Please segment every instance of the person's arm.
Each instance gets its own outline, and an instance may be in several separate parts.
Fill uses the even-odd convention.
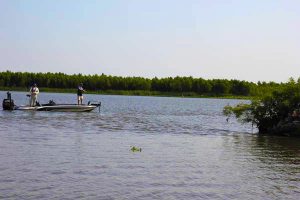
[[[39,90],[40,89],[36,88],[35,93],[36,95],[39,94]]]

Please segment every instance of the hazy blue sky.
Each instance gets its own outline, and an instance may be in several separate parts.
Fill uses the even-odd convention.
[[[300,78],[300,0],[160,0],[23,0],[0,0],[0,70],[40,72],[63,72],[69,74],[79,73],[88,74],[99,74],[104,73],[109,75],[155,77],[184,76],[202,77],[206,79],[221,78],[254,81],[267,81],[286,82],[289,77]]]

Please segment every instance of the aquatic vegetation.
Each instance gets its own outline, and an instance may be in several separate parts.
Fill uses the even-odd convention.
[[[133,147],[132,145],[130,150],[133,152],[141,152],[142,150],[142,148],[134,146]]]

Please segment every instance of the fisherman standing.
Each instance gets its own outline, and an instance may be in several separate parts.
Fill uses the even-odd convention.
[[[32,87],[31,86],[29,93],[30,91],[30,101],[29,103],[31,107],[34,107],[36,105],[37,97],[39,93],[39,90],[36,83],[34,83]]]
[[[78,105],[81,104],[82,104],[83,98],[83,92],[85,92],[85,90],[83,88],[83,83],[80,83],[78,87],[77,92]]]

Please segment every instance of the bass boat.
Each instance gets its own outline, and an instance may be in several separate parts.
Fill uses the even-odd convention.
[[[7,92],[7,98],[3,100],[3,110],[13,110],[32,111],[43,111],[70,112],[89,112],[97,108],[99,108],[99,112],[100,112],[101,102],[97,103],[93,103],[89,102],[88,103],[87,105],[83,104],[84,105],[70,104],[57,104],[52,100],[48,101],[50,102],[46,104],[40,104],[37,102],[36,106],[33,107],[29,106],[15,106],[14,101],[11,97],[11,93]]]

